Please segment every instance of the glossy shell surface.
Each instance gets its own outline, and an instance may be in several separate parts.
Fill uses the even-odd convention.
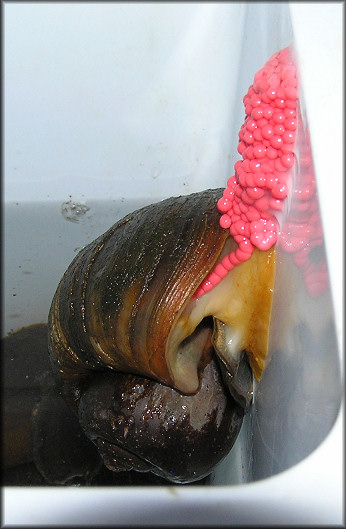
[[[177,316],[218,258],[227,238],[227,233],[219,227],[219,215],[215,206],[221,190],[215,189],[176,198],[171,198],[141,209],[127,216],[79,252],[65,273],[54,296],[49,317],[49,345],[52,362],[56,372],[66,389],[74,394],[73,398],[79,400],[79,386],[91,370],[111,369],[147,376],[175,388],[175,382],[166,359],[166,348],[168,336]]]
[[[134,375],[126,375],[121,373],[97,374],[88,388],[81,398],[79,405],[79,416],[82,427],[89,438],[96,444],[103,459],[108,468],[115,471],[130,470],[149,471],[176,483],[184,483],[196,481],[209,474],[218,463],[228,454],[236,439],[240,429],[244,413],[243,408],[235,403],[222,382],[217,362],[214,358],[204,369],[199,391],[194,395],[183,395],[173,389],[154,381]]]

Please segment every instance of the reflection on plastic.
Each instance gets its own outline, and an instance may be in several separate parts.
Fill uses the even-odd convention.
[[[301,105],[296,146],[297,161],[291,175],[290,199],[280,221],[281,229],[276,248],[277,264],[272,312],[268,362],[266,370],[255,392],[251,431],[253,436],[252,459],[253,480],[258,480],[280,472],[301,461],[315,449],[329,433],[337,416],[341,399],[341,385],[338,352],[321,219],[307,121]]]
[[[296,177],[291,179],[295,182],[291,193],[292,197],[288,216],[282,227],[278,241],[278,245],[286,252],[292,253],[293,262],[298,266],[302,273],[307,291],[313,297],[319,296],[326,288],[328,281],[328,274],[323,245],[323,234],[318,202],[317,189],[308,126],[304,126],[301,113],[298,109],[298,131],[296,143],[296,162],[295,167]]]

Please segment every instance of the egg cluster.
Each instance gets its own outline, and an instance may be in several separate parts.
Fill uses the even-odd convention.
[[[234,167],[235,175],[230,178],[217,206],[221,214],[220,223],[221,227],[229,230],[238,247],[218,263],[196,291],[195,297],[200,297],[219,283],[233,267],[245,261],[251,257],[255,247],[261,250],[268,250],[276,243],[279,227],[275,212],[282,210],[284,200],[288,194],[288,181],[291,169],[295,162],[294,146],[296,137],[297,119],[297,86],[296,69],[291,58],[289,48],[285,48],[271,57],[261,70],[255,74],[254,80],[243,100],[246,116],[243,124],[240,128],[238,150],[243,159],[236,162]]]

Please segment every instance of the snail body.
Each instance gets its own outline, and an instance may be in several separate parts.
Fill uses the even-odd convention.
[[[196,289],[214,266],[237,246],[227,232],[220,227],[216,203],[222,192],[220,188],[185,196],[172,198],[147,206],[128,215],[79,252],[66,271],[56,290],[49,314],[49,348],[52,366],[65,397],[77,413],[85,412],[86,393],[90,394],[90,385],[99,372],[109,376],[120,373],[141,377],[174,391],[177,399],[184,395],[195,396],[201,391],[204,371],[210,360],[211,349],[217,355],[221,370],[227,371],[228,377],[242,395],[239,401],[249,405],[252,393],[250,368],[239,385],[237,378],[238,369],[244,350],[254,375],[259,378],[265,366],[275,266],[274,249],[264,252],[255,250],[250,259],[234,269],[214,289],[198,299],[194,297]],[[229,437],[224,436],[225,446],[230,447]],[[233,428],[233,443],[236,436],[237,428]],[[231,397],[233,406],[239,405]],[[94,436],[94,432],[88,431],[87,435]]]

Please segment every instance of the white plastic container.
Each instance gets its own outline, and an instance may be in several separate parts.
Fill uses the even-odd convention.
[[[341,524],[343,520],[342,496],[343,442],[341,393],[343,336],[342,331],[342,141],[341,108],[342,4],[250,3],[46,3],[11,3],[4,5],[5,55],[4,304],[3,333],[34,323],[45,322],[53,293],[62,274],[78,250],[131,210],[159,199],[213,187],[224,187],[237,159],[238,130],[244,118],[243,98],[256,73],[273,53],[292,44],[299,68],[303,108],[310,132],[330,283],[321,297],[312,300],[294,277],[287,276],[287,254],[281,252],[276,283],[271,336],[272,361],[255,393],[255,402],[231,453],[214,472],[212,486],[141,488],[3,488],[4,525],[163,524]]]

